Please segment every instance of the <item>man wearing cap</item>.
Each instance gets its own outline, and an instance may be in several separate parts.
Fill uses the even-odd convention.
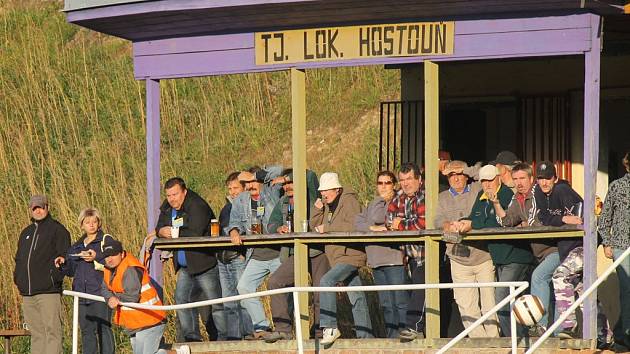
[[[415,164],[407,162],[401,165],[398,175],[399,182],[401,189],[388,205],[387,210],[387,220],[391,220],[391,229],[396,230],[418,230],[425,229],[425,196],[419,167]],[[424,330],[424,316],[425,294],[424,290],[411,290],[407,310],[406,322],[407,328],[400,331],[399,336],[402,340],[408,341],[417,338]],[[404,245],[406,255],[408,259],[408,266],[411,271],[411,281],[415,284],[424,284],[424,246],[420,244]]]
[[[361,212],[361,206],[354,191],[340,184],[337,173],[327,172],[321,175],[319,189],[323,198],[316,201],[310,217],[310,227],[319,233],[334,232],[349,232],[354,230],[355,217]],[[319,286],[326,287],[333,287],[339,282],[343,282],[351,286],[360,286],[361,282],[358,271],[360,267],[365,266],[367,257],[363,246],[350,244],[325,244],[325,253],[330,263],[331,269],[321,278]],[[337,327],[336,310],[336,293],[325,292],[320,294],[320,325],[323,330],[323,338],[320,343],[324,345],[331,345],[341,334]],[[349,292],[348,296],[351,302],[356,334],[358,338],[367,338],[372,337],[371,323],[368,311],[366,297],[363,292]]]
[[[512,152],[510,151],[500,151],[497,155],[494,161],[492,161],[488,164],[495,165],[498,169],[502,184],[512,189],[513,193],[517,193],[514,183],[512,179],[511,170],[515,164],[522,161]]]
[[[31,353],[62,353],[61,296],[63,276],[59,268],[65,261],[64,256],[70,245],[70,235],[67,229],[50,215],[47,198],[43,195],[33,195],[28,205],[32,223],[21,232],[15,257],[15,267],[13,277],[14,282],[22,296],[22,309],[25,322],[31,333]]]
[[[254,167],[240,173],[239,179],[245,186],[245,191],[239,194],[233,201],[229,224],[225,231],[231,237],[232,243],[239,245],[243,244],[240,235],[249,235],[259,233],[269,233],[267,226],[272,212],[279,199],[284,177],[280,175],[283,170],[281,166],[272,166],[265,169]],[[256,292],[266,276],[275,271],[281,264],[279,257],[280,247],[257,247],[249,250],[248,249],[247,264],[237,286],[238,293],[242,295]],[[270,329],[270,325],[259,297],[241,300],[241,305],[246,309],[250,316],[253,324],[255,338],[262,338]]]
[[[582,225],[582,212],[583,200],[576,191],[571,188],[567,181],[558,180],[554,164],[549,161],[542,161],[536,168],[537,185],[534,191],[538,212],[538,216],[542,224],[546,226],[561,226],[567,224]],[[553,283],[555,301],[557,313],[561,313],[573,303],[575,294],[575,287],[571,282],[581,271],[583,264],[581,255],[582,245],[581,239],[558,240],[557,244],[559,259],[551,270],[552,274],[550,279]],[[576,315],[571,315],[563,323],[560,328],[560,336],[566,338],[576,337]]]
[[[440,193],[438,199],[438,207],[435,220],[436,227],[442,227],[445,232],[449,232],[452,223],[468,217],[476,200],[481,187],[479,183],[468,184],[469,178],[468,174],[469,169],[466,163],[462,161],[450,161],[442,172],[448,179],[450,188]],[[480,241],[464,241],[459,243],[446,243],[446,253],[450,258],[451,274],[454,283],[495,282],[495,268],[488,251],[486,242]],[[467,328],[484,314],[490,311],[495,306],[495,294],[493,288],[453,288],[454,298],[458,306],[463,325]],[[498,322],[496,315],[491,315],[482,325],[478,326],[469,333],[470,338],[499,337]]]
[[[108,306],[114,310],[113,322],[123,328],[130,337],[133,354],[163,353],[190,354],[190,349],[186,344],[173,351],[167,351],[158,348],[166,325],[166,312],[161,310],[134,309],[123,305],[122,303],[134,303],[149,305],[161,306],[162,302],[156,290],[152,284],[147,270],[137,258],[123,250],[122,243],[108,236],[104,241],[102,247],[105,264],[101,293],[105,299]]]
[[[494,205],[499,203],[502,209],[507,209],[513,196],[512,190],[504,185],[501,181],[498,168],[492,165],[485,165],[479,171],[482,189],[478,194],[468,219],[452,223],[450,230],[456,232],[465,233],[472,229],[495,228],[501,226]],[[528,245],[520,241],[497,241],[488,243],[488,250],[495,266],[498,281],[520,281],[529,279],[529,272],[534,259]],[[511,336],[509,304],[497,312],[500,327],[504,336]],[[497,287],[495,291],[495,301],[499,302],[509,295],[509,288]]]
[[[188,189],[183,179],[179,177],[175,177],[166,181],[164,187],[166,198],[161,206],[156,231],[157,236],[165,238],[180,237],[196,237],[209,235],[210,221],[215,218],[214,212],[203,198],[193,191]],[[217,262],[214,251],[209,248],[197,248],[195,249],[175,251],[173,259],[177,275],[175,298],[176,304],[183,304],[193,302],[192,289],[195,288],[201,291],[204,300],[221,298],[221,290]],[[185,341],[201,341],[201,337],[197,317],[197,310],[193,309],[175,310],[181,327],[181,333]],[[218,338],[223,341],[226,337],[226,320],[222,304],[212,305],[212,317],[218,333]]]
[[[282,172],[285,177],[283,187],[285,194],[275,206],[269,221],[268,228],[271,233],[290,233],[300,229],[302,225],[296,225],[296,220],[293,219],[294,204],[293,173],[292,169],[288,169]],[[270,343],[283,339],[292,339],[292,317],[290,313],[289,300],[290,293],[271,296],[271,310],[274,326],[274,332],[265,335],[264,340]],[[282,264],[269,278],[267,285],[268,290],[278,289],[294,285],[294,258],[292,254],[293,248],[283,247],[281,255]],[[330,268],[329,262],[321,245],[309,245],[309,253],[308,266],[311,276],[313,286],[318,286],[321,278]],[[307,219],[318,195],[319,182],[315,173],[308,169],[306,173],[307,189]],[[319,328],[320,294],[316,291],[313,295],[313,309],[314,315],[313,328]]]

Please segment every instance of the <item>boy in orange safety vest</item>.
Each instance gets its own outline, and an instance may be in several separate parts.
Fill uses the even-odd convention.
[[[122,243],[112,238],[107,238],[103,246],[103,253],[106,258],[102,288],[102,294],[110,308],[115,309],[113,323],[119,325],[124,328],[126,333],[130,335],[133,354],[152,354],[159,353],[190,354],[190,348],[185,345],[178,348],[174,351],[168,351],[158,348],[166,325],[166,312],[159,310],[134,309],[123,305],[123,303],[136,303],[148,305],[163,305],[156,290],[151,284],[147,270],[137,258],[123,250]]]

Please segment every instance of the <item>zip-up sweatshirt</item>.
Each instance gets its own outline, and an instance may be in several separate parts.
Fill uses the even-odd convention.
[[[66,262],[62,270],[65,276],[73,277],[72,290],[82,292],[94,295],[100,295],[103,278],[102,268],[98,269],[97,264],[104,265],[105,257],[102,252],[102,247],[105,237],[113,237],[108,234],[104,234],[102,230],[98,230],[96,238],[86,245],[84,243],[87,235],[83,234],[67,251]],[[83,251],[89,250],[95,251],[95,260],[91,262],[87,262],[78,256],[72,256]],[[84,299],[80,299],[80,303],[91,303],[95,301]]]
[[[545,194],[538,185],[535,186],[534,193],[538,210],[539,210],[538,217],[541,223],[545,226],[562,226],[566,224],[562,221],[562,216],[578,214],[575,209],[579,207],[578,203],[583,203],[583,199],[571,187],[565,180],[559,180],[554,186],[549,194]],[[582,245],[582,239],[572,239],[564,240],[560,239],[557,244],[560,260],[563,261],[571,250]]]
[[[60,293],[62,289],[63,274],[54,266],[54,258],[65,255],[70,245],[70,235],[67,229],[49,215],[39,221],[32,220],[32,223],[21,232],[15,257],[14,282],[23,296],[30,296],[51,293]]]

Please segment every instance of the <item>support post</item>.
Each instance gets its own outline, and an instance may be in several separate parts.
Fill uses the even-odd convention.
[[[439,119],[439,78],[438,65],[430,61],[424,61],[424,88],[425,100],[424,104],[425,138],[425,207],[426,229],[434,228],[433,222],[437,208],[438,194],[438,172]],[[440,338],[440,294],[439,289],[426,289],[426,338],[431,339]],[[430,239],[429,237],[425,237],[425,283],[439,284],[439,243]]]
[[[148,79],[146,81],[146,143],[147,165],[146,184],[147,182],[147,228],[148,234],[154,233],[154,231],[159,213],[161,184],[160,184],[160,80]],[[154,248],[151,259],[150,268],[150,276],[159,286],[158,291],[161,295],[163,283],[162,273],[163,267],[160,259],[161,251]]]
[[[584,204],[583,208],[584,236],[584,288],[589,288],[597,279],[597,244],[596,217],[594,213],[599,151],[599,113],[600,89],[601,17],[591,14],[591,49],[585,53],[584,112]],[[583,339],[595,339],[597,331],[597,309],[596,304],[597,292],[593,291],[590,297],[584,301],[584,316]]]
[[[302,230],[303,221],[308,220],[307,213],[306,157],[306,109],[305,86],[305,71],[292,68],[290,72],[291,84],[292,126],[292,159],[294,194],[294,227],[296,231],[307,232],[308,230]],[[296,240],[294,244],[294,266],[295,286],[308,286],[308,246]],[[309,322],[308,293],[298,293],[301,318],[300,324],[302,333],[305,339],[309,339]]]

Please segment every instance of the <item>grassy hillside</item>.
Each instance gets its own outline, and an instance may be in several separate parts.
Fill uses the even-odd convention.
[[[0,329],[21,327],[20,295],[10,281],[14,265],[13,258],[19,232],[30,221],[26,202],[32,193],[45,193],[50,197],[52,214],[67,226],[75,239],[80,235],[76,219],[81,208],[94,205],[104,213],[106,230],[120,238],[132,250],[137,250],[146,232],[145,187],[145,128],[144,83],[135,81],[132,75],[131,47],[128,42],[97,34],[66,23],[59,2],[0,0],[0,194],[0,243],[7,247],[8,254],[0,260],[0,277],[8,281],[0,290]],[[164,81],[162,85],[162,177],[181,176],[218,211],[223,203],[223,180],[230,171],[254,164],[290,163],[290,85],[288,72]],[[339,172],[343,183],[353,186],[365,201],[371,195],[370,184],[377,169],[378,117],[375,112],[380,100],[396,98],[398,94],[399,72],[376,67],[308,71],[307,76],[308,134],[308,165],[320,173],[330,169]],[[71,311],[70,302],[66,298],[65,337],[69,346]],[[27,353],[25,341],[19,341],[12,349]],[[173,284],[167,284],[167,292],[172,292]],[[119,334],[119,341],[128,342]]]

